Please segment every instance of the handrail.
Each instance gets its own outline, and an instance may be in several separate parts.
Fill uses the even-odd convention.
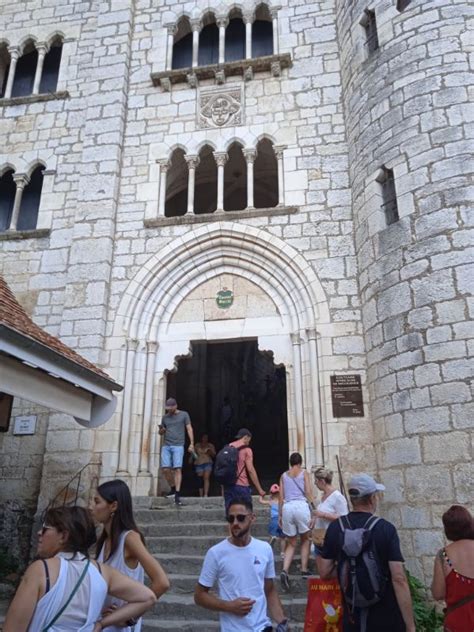
[[[63,507],[71,503],[68,499],[68,493],[75,483],[75,491],[74,500],[72,504],[76,506],[80,492],[80,488],[82,476],[85,470],[92,466],[100,467],[103,461],[100,454],[97,460],[91,461],[83,466],[54,497],[48,504],[47,508],[49,509],[61,504],[57,501],[64,493],[62,505]],[[99,479],[99,471],[92,479],[92,481]]]

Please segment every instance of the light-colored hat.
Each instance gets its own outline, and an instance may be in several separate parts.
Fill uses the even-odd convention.
[[[367,496],[377,492],[385,490],[385,485],[376,482],[372,477],[365,473],[353,475],[349,482],[348,489],[350,497],[355,498]]]

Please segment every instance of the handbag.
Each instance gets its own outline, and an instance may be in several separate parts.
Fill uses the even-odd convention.
[[[60,610],[59,610],[55,616],[42,630],[42,632],[46,632],[50,629],[63,613],[66,609],[79,588],[87,573],[90,564],[90,560],[87,560],[85,567],[67,600]]]
[[[326,532],[326,529],[322,528],[315,528],[312,532],[312,540],[316,547],[321,548],[322,548],[323,545]]]

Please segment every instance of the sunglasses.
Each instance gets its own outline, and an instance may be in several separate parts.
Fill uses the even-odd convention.
[[[239,523],[243,523],[250,514],[237,514],[235,515],[229,515],[225,518],[229,524],[232,524],[237,521]]]
[[[48,529],[55,529],[55,527],[51,526],[49,526],[43,523],[40,530],[41,531],[41,535],[44,535],[45,533]]]

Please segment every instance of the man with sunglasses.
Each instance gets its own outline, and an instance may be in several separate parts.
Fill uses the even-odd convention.
[[[289,627],[274,583],[275,573],[273,553],[269,543],[251,537],[251,529],[255,519],[251,498],[246,496],[233,498],[229,505],[226,519],[229,524],[229,537],[213,547],[207,552],[195,592],[194,598],[197,605],[220,613],[220,632],[272,632],[273,626],[267,612],[277,624],[276,632],[289,632]],[[216,584],[218,595],[213,594],[209,590]]]

